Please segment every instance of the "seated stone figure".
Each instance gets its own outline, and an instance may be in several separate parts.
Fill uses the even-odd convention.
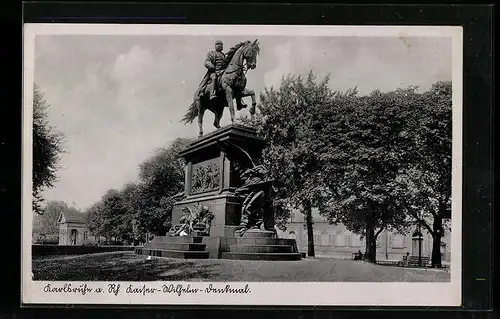
[[[213,213],[209,211],[207,207],[199,205],[197,205],[195,209],[191,210],[188,206],[183,208],[183,214],[180,220],[180,224],[173,225],[169,233],[170,236],[182,236],[184,232],[186,235],[191,236],[194,232],[196,236],[209,236],[211,223],[214,217]]]
[[[169,236],[181,236],[181,233],[186,232],[186,226],[183,224],[177,224],[172,226],[168,233]]]

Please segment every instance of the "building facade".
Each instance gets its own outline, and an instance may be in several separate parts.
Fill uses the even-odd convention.
[[[320,215],[317,210],[313,210],[313,218],[314,222],[313,227],[315,251],[316,256],[332,257],[346,259],[352,258],[352,254],[361,251],[364,255],[365,251],[365,239],[360,236],[349,231],[342,225],[330,225],[325,218]],[[417,241],[412,239],[413,230],[406,234],[400,234],[384,230],[377,236],[377,260],[385,260],[392,261],[401,260],[404,254],[408,253],[413,256],[418,256],[419,247],[421,250],[421,256],[427,256],[431,257],[432,251],[432,236],[422,227],[422,242],[420,246]],[[296,239],[299,251],[307,252],[307,228],[302,213],[298,212],[293,214],[291,222],[284,232],[278,231],[278,236],[284,238],[291,238]],[[451,244],[449,231],[445,233],[442,239],[441,247],[442,261],[449,262],[451,258]]]

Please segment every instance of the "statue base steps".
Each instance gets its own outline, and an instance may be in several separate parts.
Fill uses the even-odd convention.
[[[144,247],[135,249],[135,254],[160,257],[187,259],[216,259],[247,260],[290,261],[301,260],[302,256],[297,247],[295,239],[289,239],[277,238],[274,231],[249,230],[242,237],[190,236],[155,236],[151,242],[146,243]]]
[[[143,248],[135,248],[135,254],[140,255],[144,255],[158,257],[185,259],[209,259],[209,253],[206,249],[206,244],[202,243],[204,237],[196,236],[155,236],[151,242],[145,244]]]
[[[155,236],[151,242],[145,244],[145,246],[152,243],[202,243],[203,237],[201,236]]]
[[[169,242],[158,243],[150,242],[152,243],[148,243],[147,248],[150,249],[162,249],[166,250],[185,251],[205,251],[206,246],[205,244],[197,243],[179,243],[175,242],[167,243]]]
[[[262,238],[256,237],[251,238],[239,237],[227,237],[223,239],[228,246],[235,245],[255,245],[259,246],[266,245],[296,245],[296,241],[293,239],[274,238],[260,237]]]
[[[244,233],[243,237],[231,239],[227,239],[227,251],[223,252],[221,257],[224,259],[249,260],[287,261],[301,260],[301,255],[298,251],[295,239],[279,239],[274,231],[255,229],[257,230],[249,230]]]
[[[227,253],[222,253],[223,259],[240,260],[256,260],[277,261],[296,261],[301,260],[301,253],[236,253],[231,252]]]
[[[274,231],[266,230],[254,229],[250,229],[245,232],[242,238],[277,238],[277,236],[275,232]]]
[[[230,246],[231,252],[236,253],[293,253],[293,245],[243,245],[239,244],[241,245],[236,245]]]
[[[180,251],[174,250],[156,249],[140,248],[136,248],[134,252],[138,255],[142,255],[158,257],[172,258],[181,259],[208,259],[209,253],[205,251]]]

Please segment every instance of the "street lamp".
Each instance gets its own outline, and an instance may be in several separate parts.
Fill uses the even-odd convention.
[[[412,235],[412,240],[414,244],[414,248],[415,246],[415,242],[418,246],[418,258],[419,266],[421,266],[422,262],[422,244],[423,236],[420,230],[420,224],[419,224],[417,229]]]
[[[389,237],[388,232],[389,231],[385,230],[385,258],[387,261],[388,257],[388,245]]]

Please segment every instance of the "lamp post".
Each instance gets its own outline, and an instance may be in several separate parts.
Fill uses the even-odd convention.
[[[420,267],[422,264],[422,246],[423,236],[421,230],[422,214],[421,210],[417,216],[417,221],[416,219],[417,227],[415,231],[412,235],[413,249],[411,250],[418,250],[418,263]],[[414,254],[413,252],[413,256],[415,256]]]
[[[418,247],[419,264],[421,267],[422,263],[422,242],[423,238],[421,231],[421,226],[419,222],[418,227],[418,243],[419,249]]]
[[[418,258],[419,266],[421,266],[422,260],[422,242],[423,238],[422,234],[420,230],[420,224],[419,224],[416,231],[412,234],[412,240],[414,244],[414,248],[415,246],[415,242],[416,242],[418,249]]]
[[[389,231],[385,230],[385,259],[388,260],[388,243],[389,237],[388,232]]]

